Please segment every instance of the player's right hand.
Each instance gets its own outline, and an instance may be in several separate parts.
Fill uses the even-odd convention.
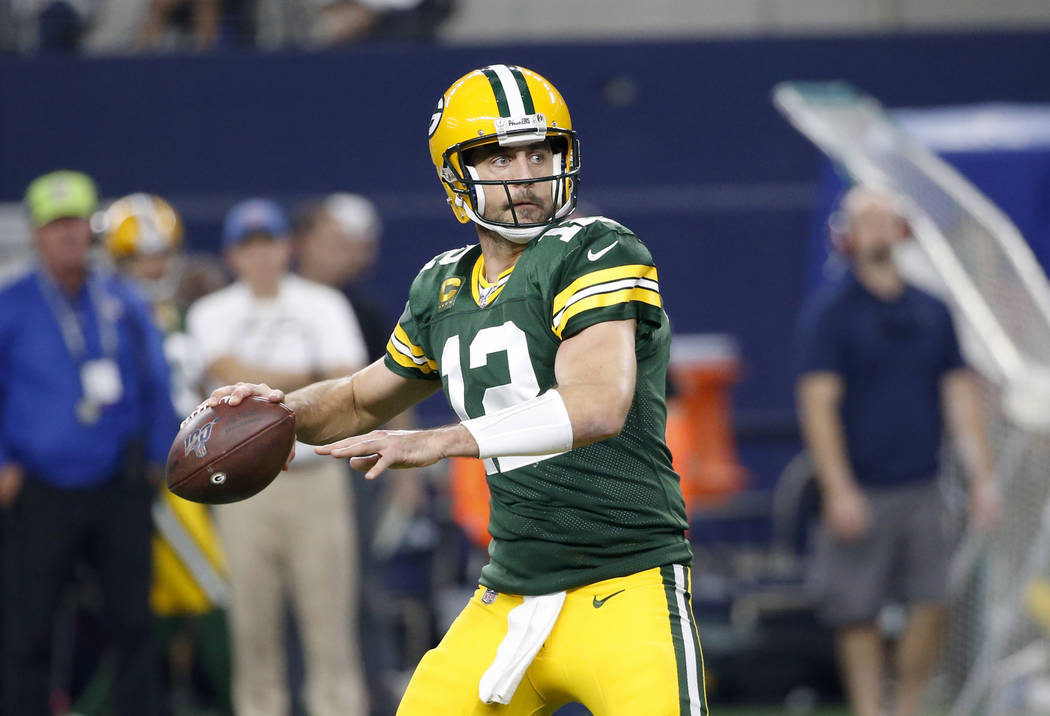
[[[257,384],[241,382],[234,385],[223,386],[213,391],[211,395],[202,403],[202,407],[215,407],[224,399],[231,407],[239,404],[245,399],[252,396],[266,397],[270,402],[283,402],[285,395],[283,391],[271,388],[265,384]]]
[[[180,426],[185,426],[187,422],[203,410],[209,407],[213,408],[225,401],[234,407],[245,399],[252,396],[266,397],[271,402],[282,402],[285,396],[284,392],[270,387],[264,384],[253,384],[241,382],[234,385],[224,386],[216,389],[187,416],[183,420]]]
[[[823,506],[823,518],[826,529],[835,537],[844,541],[853,540],[863,535],[870,527],[872,520],[870,503],[861,491],[855,486],[851,485],[833,490],[824,495]]]

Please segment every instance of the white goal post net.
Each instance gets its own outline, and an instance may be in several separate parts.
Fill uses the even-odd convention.
[[[774,88],[774,103],[787,119],[857,183],[892,192],[905,199],[919,254],[918,270],[906,260],[901,267],[910,278],[945,298],[952,306],[966,357],[981,377],[983,405],[1003,495],[1004,521],[990,537],[964,530],[953,563],[950,625],[942,658],[928,695],[929,712],[958,715],[1050,714],[1050,285],[1027,243],[1006,216],[953,168],[903,131],[874,99],[841,82],[828,83],[784,83]],[[961,522],[965,513],[967,476],[951,461],[944,482]]]

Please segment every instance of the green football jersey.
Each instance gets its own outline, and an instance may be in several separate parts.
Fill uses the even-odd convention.
[[[491,497],[489,564],[482,569],[480,583],[498,591],[526,595],[545,594],[671,563],[689,563],[693,554],[684,533],[687,525],[682,494],[665,439],[666,405],[664,396],[671,335],[659,292],[657,270],[647,249],[630,230],[602,216],[563,220],[529,243],[514,266],[490,284],[485,280],[483,255],[478,244],[442,253],[424,266],[411,286],[409,300],[389,342],[386,364],[401,376],[441,381],[448,401],[461,419],[479,417],[525,401],[555,387],[555,359],[560,343],[595,323],[636,318],[637,381],[632,404],[620,435],[587,446],[554,455],[502,457],[484,460]]]

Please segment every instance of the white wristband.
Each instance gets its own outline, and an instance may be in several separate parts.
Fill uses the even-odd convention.
[[[545,455],[567,451],[572,448],[573,430],[563,399],[557,391],[552,389],[541,395],[488,415],[463,421],[462,425],[470,432],[478,445],[480,458],[525,455]]]

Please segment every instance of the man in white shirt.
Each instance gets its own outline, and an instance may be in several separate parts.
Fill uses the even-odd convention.
[[[284,716],[291,711],[285,664],[284,596],[290,597],[302,642],[306,673],[305,700],[310,716],[341,716],[367,713],[355,622],[358,589],[356,545],[350,523],[352,496],[345,466],[300,448],[288,472],[253,499],[216,508],[216,519],[229,560],[233,596],[230,610],[234,665],[234,701],[238,716]],[[288,223],[281,208],[269,200],[253,199],[239,203],[227,215],[223,235],[223,252],[237,282],[198,301],[188,311],[187,325],[216,384],[260,381],[290,391],[318,380],[348,375],[367,363],[366,348],[351,307],[338,291],[288,273],[291,254]]]

